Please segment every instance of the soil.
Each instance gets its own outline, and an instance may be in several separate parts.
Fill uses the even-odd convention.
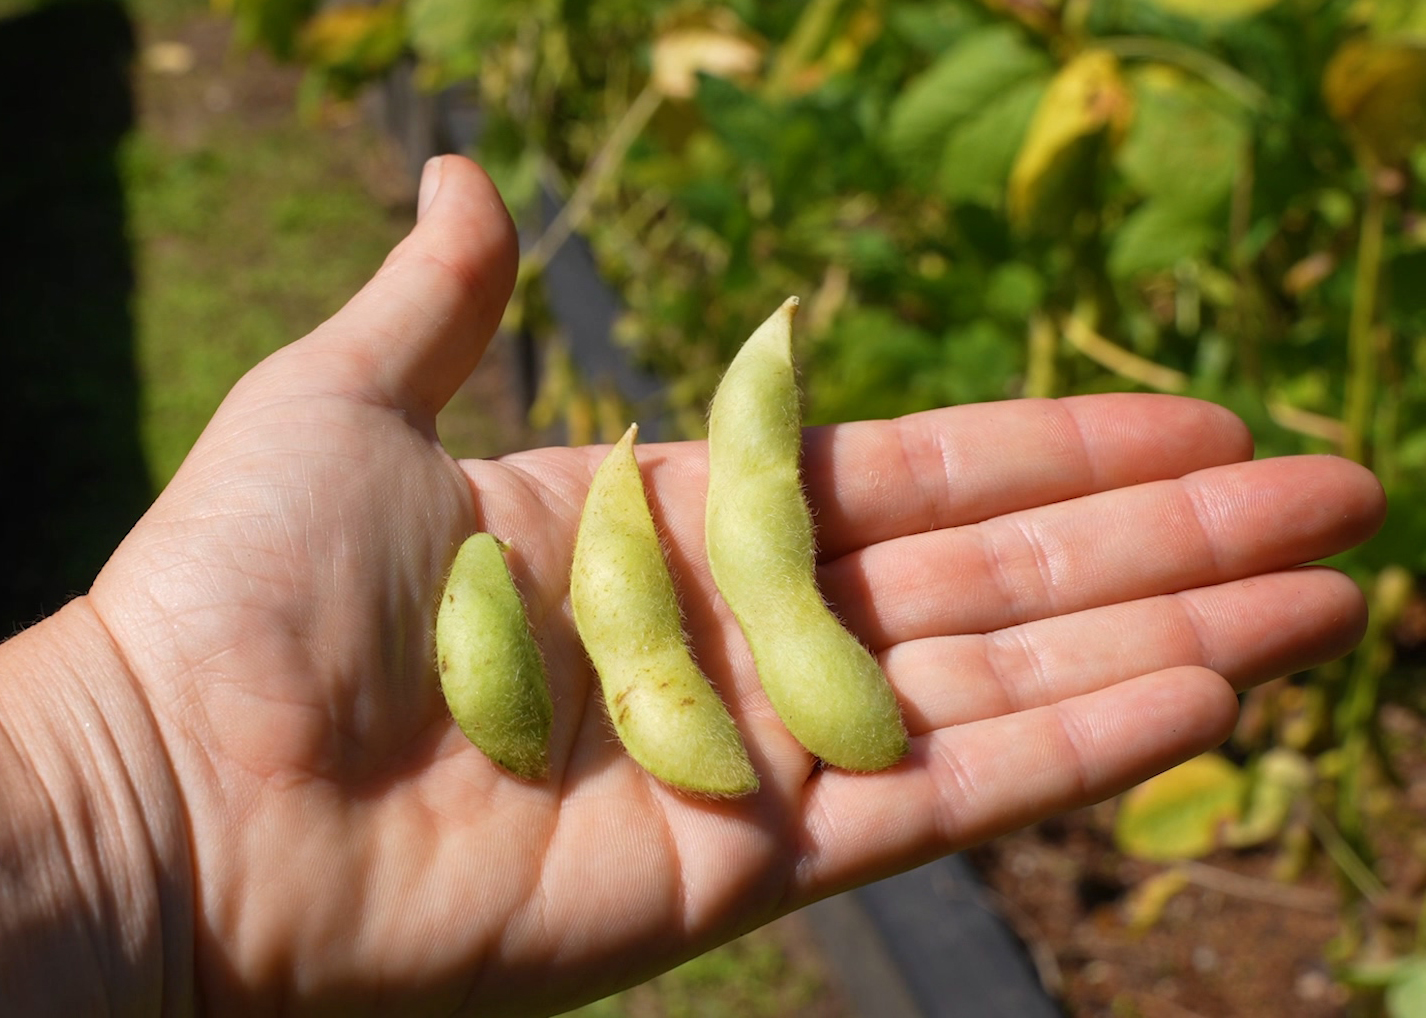
[[[1350,970],[1419,952],[1416,933],[1426,881],[1426,732],[1417,683],[1399,681],[1398,700],[1380,706],[1380,749],[1389,766],[1369,766],[1362,811],[1365,846],[1355,851],[1362,871],[1352,883],[1329,857],[1325,837],[1350,854],[1337,831],[1331,780],[1320,780],[1314,804],[1301,803],[1283,835],[1257,849],[1220,851],[1186,866],[1187,885],[1165,903],[1147,928],[1135,928],[1136,911],[1143,915],[1142,889],[1172,867],[1128,858],[1113,846],[1114,801],[1076,811],[974,849],[970,859],[999,898],[1002,915],[1026,944],[1046,985],[1074,1018],[1365,1018],[1382,1014],[1380,991],[1346,984]],[[1229,754],[1256,735],[1251,731],[1263,706],[1277,710],[1302,688],[1280,679],[1249,694],[1237,738],[1224,750]],[[1325,725],[1312,748],[1321,770],[1335,759]]]
[[[1347,991],[1334,982],[1323,958],[1338,928],[1334,888],[1320,872],[1289,886],[1301,904],[1270,904],[1192,882],[1166,904],[1157,922],[1143,933],[1131,928],[1132,891],[1167,867],[1124,858],[1111,844],[1112,803],[1075,812],[980,847],[971,853],[973,863],[1001,899],[1003,916],[1031,950],[1044,983],[1076,1018],[1178,1018],[1231,1016],[1321,1018],[1346,1014]],[[1203,859],[1202,879],[1237,885],[1232,877],[1246,878],[1242,888],[1271,894],[1286,887],[1271,878],[1271,854],[1224,855]]]

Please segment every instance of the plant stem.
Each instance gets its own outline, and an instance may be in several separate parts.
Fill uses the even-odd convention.
[[[1036,311],[1030,318],[1028,325],[1028,345],[1027,368],[1024,386],[1024,395],[1029,398],[1049,398],[1054,396],[1056,389],[1056,348],[1058,336],[1052,320],[1046,313]]]
[[[1200,77],[1253,112],[1260,112],[1268,105],[1270,97],[1257,83],[1232,67],[1201,50],[1165,39],[1140,36],[1120,36],[1098,39],[1095,44],[1124,59],[1142,59],[1175,65]]]
[[[1375,901],[1386,893],[1385,887],[1367,864],[1335,828],[1328,817],[1314,806],[1310,811],[1309,822],[1312,830],[1335,865],[1363,898],[1370,902]]]
[[[1371,428],[1377,379],[1376,341],[1374,323],[1382,259],[1386,197],[1372,179],[1373,161],[1365,161],[1369,182],[1362,217],[1348,337],[1348,374],[1344,416],[1347,430],[1344,455],[1365,465],[1367,457],[1367,437]]]
[[[1189,379],[1183,372],[1155,363],[1113,343],[1096,332],[1077,312],[1069,316],[1064,325],[1064,336],[1069,343],[1085,356],[1121,377],[1156,390],[1173,393],[1182,392],[1188,387]]]
[[[792,31],[779,50],[764,86],[764,94],[771,99],[780,99],[787,95],[798,74],[812,62],[825,43],[828,34],[843,0],[811,0],[804,7]]]
[[[521,276],[539,272],[559,250],[572,233],[582,226],[602,185],[621,163],[629,148],[647,125],[662,101],[662,94],[649,84],[636,96],[580,178],[569,200],[521,260]]]

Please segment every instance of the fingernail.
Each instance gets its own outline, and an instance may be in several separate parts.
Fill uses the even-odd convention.
[[[424,166],[419,187],[417,217],[421,219],[435,198],[439,189],[442,177],[442,158],[438,156],[428,160]]]

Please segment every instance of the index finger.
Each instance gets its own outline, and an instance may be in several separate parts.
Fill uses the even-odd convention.
[[[819,559],[828,560],[864,546],[907,535],[978,522],[1006,513],[1138,483],[1178,477],[1196,470],[1250,459],[1254,450],[1247,427],[1232,412],[1209,402],[1167,395],[1114,393],[1046,400],[1020,400],[942,408],[887,421],[854,422],[807,429],[804,441],[804,478],[816,514]]]

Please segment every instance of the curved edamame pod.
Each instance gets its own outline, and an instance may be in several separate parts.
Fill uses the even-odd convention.
[[[578,527],[571,576],[571,604],[578,632],[600,679],[609,716],[628,753],[655,778],[685,790],[713,796],[737,796],[756,790],[759,783],[731,715],[691,658],[683,633],[677,599],[649,509],[633,448],[638,425],[633,425],[613,448],[593,478]]]
[[[541,778],[548,770],[548,744],[553,712],[544,667],[521,601],[505,562],[503,545],[488,533],[475,533],[457,551],[438,609],[435,629],[438,665],[442,689],[455,721],[470,740],[494,762],[523,778]]]
[[[808,750],[828,764],[855,771],[879,770],[893,765],[908,750],[908,738],[893,691],[875,659],[830,611],[816,587],[813,527],[800,482],[801,408],[791,350],[791,325],[798,303],[795,297],[785,302],[744,344],[719,385],[710,410],[708,495],[706,523],[707,554],[715,583],[741,626],[769,701],[792,735]]]

